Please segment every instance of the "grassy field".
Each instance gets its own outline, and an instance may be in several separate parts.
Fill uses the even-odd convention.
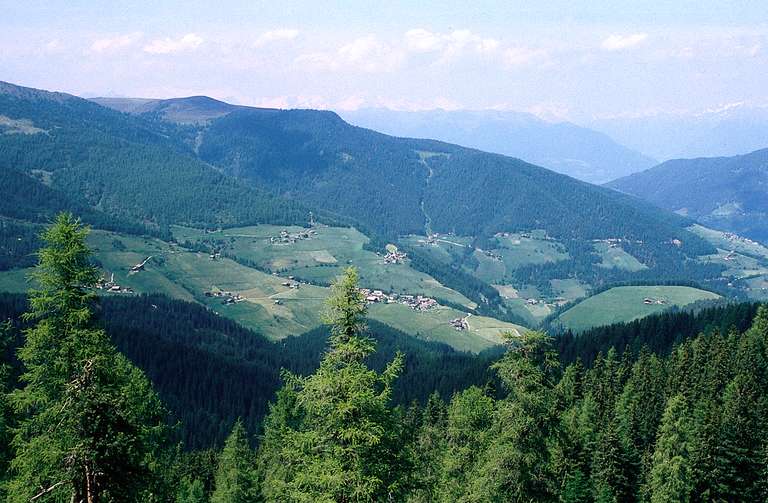
[[[558,319],[563,326],[577,332],[596,326],[629,321],[662,311],[672,306],[684,306],[700,300],[720,298],[717,294],[695,288],[679,286],[627,286],[613,288],[588,298],[561,314]],[[643,303],[646,298],[652,299],[655,303],[650,304]],[[664,303],[656,303],[656,301],[661,299]]]
[[[698,261],[726,266],[726,268],[723,272],[723,276],[739,279],[768,274],[768,263],[755,257],[720,249],[718,249],[716,254],[699,257]]]
[[[588,285],[585,284],[576,279],[552,279],[550,282],[554,294],[569,302],[585,297],[588,293]]]
[[[442,342],[461,350],[478,352],[503,342],[499,336],[501,332],[510,332],[519,334],[527,329],[516,325],[481,316],[470,316],[468,320],[469,330],[459,331],[450,326],[449,321],[453,319],[466,316],[466,314],[448,307],[441,306],[423,312],[415,311],[406,306],[399,304],[374,304],[369,307],[369,316],[377,320],[426,340]]]
[[[614,268],[634,272],[647,269],[647,266],[625,251],[620,246],[612,247],[607,243],[600,242],[594,244],[595,250],[601,258],[600,267],[609,268]]]
[[[303,333],[319,325],[324,302],[330,290],[326,287],[303,283],[296,289],[285,285],[288,274],[300,277],[299,271],[316,270],[322,272],[324,280],[330,281],[343,269],[315,265],[318,257],[327,262],[327,256],[321,255],[322,250],[342,261],[359,267],[369,286],[387,290],[392,282],[408,293],[423,293],[469,304],[468,300],[428,276],[413,270],[406,264],[383,264],[383,260],[375,254],[361,249],[362,243],[358,232],[347,229],[320,230],[317,242],[299,241],[294,244],[303,246],[298,255],[302,261],[313,251],[312,262],[306,258],[306,266],[282,268],[280,274],[265,272],[224,257],[212,259],[208,252],[196,252],[161,240],[97,231],[91,233],[87,241],[106,279],[113,277],[117,284],[139,293],[161,293],[177,298],[204,304],[218,314],[235,320],[275,340]],[[422,312],[400,304],[379,304],[371,306],[370,317],[422,338],[447,343],[460,350],[479,351],[499,343],[498,333],[505,330],[520,331],[522,327],[482,317],[473,317],[468,331],[457,331],[448,323],[451,319],[467,316],[463,312],[441,306]],[[241,251],[250,259],[278,261],[287,257],[291,248],[259,252],[258,247],[268,248],[260,237],[274,230],[260,227],[231,230],[222,238],[233,244],[230,250]],[[25,292],[29,286],[25,278],[29,270],[0,271],[0,291]],[[179,233],[177,239],[183,242],[205,234],[200,231],[188,230],[187,234]],[[228,296],[215,296],[213,292],[228,292],[240,300],[226,303]],[[148,259],[142,271],[132,272],[131,267]]]
[[[199,230],[179,227],[173,227],[174,237],[181,242],[214,241],[220,245],[223,253],[257,265],[261,269],[279,273],[284,276],[291,275],[313,283],[328,284],[351,264],[359,270],[361,286],[380,289],[390,292],[425,295],[472,308],[476,307],[469,299],[454,290],[445,287],[433,278],[410,267],[409,262],[386,264],[382,256],[362,248],[368,238],[355,229],[319,226],[314,228],[315,233],[306,239],[299,239],[294,242],[271,242],[270,238],[278,237],[284,229],[290,236],[308,230],[300,227],[281,227],[266,225],[249,227],[228,229],[212,233],[205,233]]]
[[[756,242],[742,238],[736,237],[729,233],[707,228],[696,224],[688,228],[688,229],[709,242],[718,248],[768,260],[768,247]]]

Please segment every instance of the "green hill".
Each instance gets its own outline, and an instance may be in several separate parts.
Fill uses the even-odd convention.
[[[721,297],[711,292],[684,286],[625,286],[613,288],[588,298],[572,307],[560,315],[556,320],[560,325],[575,332],[579,332],[594,327],[632,321],[646,316],[664,311],[674,307],[681,307],[703,300],[715,300]]]

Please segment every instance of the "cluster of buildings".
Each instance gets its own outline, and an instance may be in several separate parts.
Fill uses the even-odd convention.
[[[480,251],[485,255],[488,257],[499,261],[503,259],[503,257],[500,253],[490,250],[478,250]]]
[[[436,300],[431,298],[420,295],[401,295],[394,293],[385,293],[380,290],[372,290],[364,288],[360,290],[368,304],[379,303],[400,303],[406,305],[414,310],[421,311],[425,311],[437,306],[438,304]]]
[[[614,248],[618,247],[622,243],[627,243],[644,244],[644,240],[632,240],[624,238],[606,238],[604,239],[593,239],[592,242],[597,243],[604,243],[608,244],[610,248]],[[671,243],[678,247],[682,245],[681,241],[676,239],[672,239]]]
[[[216,290],[204,292],[206,297],[213,297],[222,299],[222,304],[227,305],[234,304],[246,300],[242,295],[227,291]]]
[[[111,293],[119,293],[130,294],[134,293],[133,289],[129,287],[124,287],[116,283],[114,276],[113,272],[109,280],[103,277],[97,282],[96,289],[104,291]]]
[[[647,305],[655,305],[653,304],[659,305],[663,305],[667,303],[668,302],[664,299],[654,299],[649,297],[645,297],[647,298],[644,298],[643,303]]]
[[[270,244],[291,244],[296,242],[300,240],[309,239],[317,234],[316,230],[312,229],[307,229],[295,233],[291,233],[287,230],[281,230],[279,236],[274,236],[270,237]]]
[[[740,236],[736,234],[729,232],[724,232],[723,237],[729,241],[734,242],[740,242],[745,244],[754,246],[757,245],[761,245],[757,242],[748,238]]]
[[[288,276],[287,280],[282,282],[281,285],[292,289],[299,289],[300,287],[300,282],[296,280],[295,280],[294,276]]]

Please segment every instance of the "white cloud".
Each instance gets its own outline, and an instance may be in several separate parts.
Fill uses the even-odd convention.
[[[404,36],[407,49],[414,52],[430,52],[440,50],[445,46],[445,37],[421,28],[418,28],[407,31]]]
[[[282,28],[280,29],[270,30],[265,32],[260,35],[254,44],[255,47],[260,47],[274,42],[294,40],[299,34],[299,30]]]
[[[405,46],[409,52],[418,53],[426,53],[441,52],[438,63],[445,63],[458,56],[466,50],[478,53],[492,53],[499,48],[500,43],[497,39],[483,37],[468,30],[458,30],[448,33],[437,33],[421,28],[417,28],[407,31],[404,36]]]
[[[98,53],[112,51],[129,47],[141,39],[143,34],[139,32],[135,32],[133,33],[125,34],[112,37],[103,38],[95,40],[90,47],[90,51]]]
[[[45,42],[40,50],[41,54],[56,54],[60,53],[65,52],[66,48],[64,44],[60,39],[56,38]]]
[[[514,47],[504,50],[504,60],[509,66],[515,66],[524,65],[545,60],[549,55],[548,51],[541,49],[533,49],[526,47]]]
[[[638,45],[644,42],[649,36],[645,33],[635,33],[637,34],[623,35],[613,34],[606,38],[601,44],[601,48],[608,51],[613,51],[627,49]]]
[[[193,50],[200,46],[205,41],[201,37],[194,33],[189,33],[177,39],[173,39],[169,37],[154,40],[143,48],[144,51],[153,54],[167,54],[189,50]]]
[[[388,45],[382,42],[374,34],[355,39],[351,42],[340,47],[334,52],[323,52],[304,54],[297,57],[295,61],[299,65],[308,67],[315,70],[335,71],[339,70],[356,69],[371,73],[392,71],[398,67],[403,59],[402,54]]]

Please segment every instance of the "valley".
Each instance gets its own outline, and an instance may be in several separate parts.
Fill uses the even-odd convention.
[[[359,271],[361,288],[378,293],[370,303],[370,316],[417,337],[476,352],[499,343],[498,333],[551,326],[583,329],[603,322],[624,321],[674,306],[684,306],[713,291],[723,299],[766,299],[768,251],[756,242],[707,227],[615,191],[582,183],[520,160],[436,141],[394,137],[352,126],[333,113],[321,111],[263,109],[233,105],[205,97],[164,100],[96,100],[98,104],[71,96],[2,84],[0,102],[6,132],[0,136],[0,164],[14,160],[0,213],[12,225],[0,231],[7,250],[0,275],[0,289],[23,292],[28,286],[20,269],[31,266],[34,234],[60,209],[72,209],[97,229],[89,238],[105,277],[135,293],[159,293],[200,304],[276,340],[304,333],[320,325],[320,310],[331,282],[351,265]],[[624,310],[616,308],[611,286],[652,285],[689,285],[706,294],[647,307],[632,297]],[[37,162],[58,149],[72,152],[71,162]],[[408,306],[420,297],[436,305],[424,310]],[[577,315],[582,310],[605,310],[605,318]],[[16,196],[23,192],[36,196],[34,205]],[[38,230],[19,231],[17,226],[34,225]],[[130,269],[146,260],[140,271]]]

